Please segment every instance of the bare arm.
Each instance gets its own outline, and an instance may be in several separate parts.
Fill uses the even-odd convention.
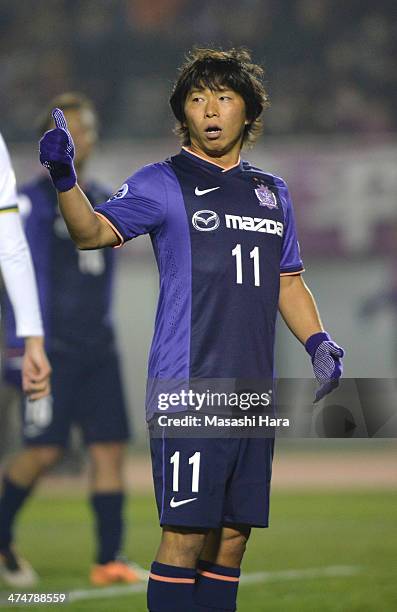
[[[300,275],[292,275],[290,276],[281,276],[280,281],[279,310],[284,320],[291,331],[297,338],[300,342],[305,343],[308,338],[314,334],[323,331],[323,328],[314,298]]]
[[[79,249],[95,249],[107,246],[115,246],[119,244],[120,240],[109,224],[95,213],[88,199],[77,184],[71,189],[64,192],[58,192],[58,203],[72,239]]]

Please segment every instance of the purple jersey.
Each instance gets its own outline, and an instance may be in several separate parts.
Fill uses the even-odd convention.
[[[183,149],[181,153],[163,162],[145,166],[131,177],[109,201],[94,210],[105,217],[123,241],[148,233],[151,237],[160,275],[160,292],[154,333],[149,360],[149,379],[162,380],[219,379],[271,379],[273,375],[274,336],[279,294],[280,274],[300,273],[303,269],[296,233],[293,209],[287,186],[283,180],[242,161],[231,169],[226,170]]]

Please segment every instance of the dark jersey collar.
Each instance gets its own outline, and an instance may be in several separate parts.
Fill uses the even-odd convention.
[[[197,164],[217,174],[233,174],[242,170],[243,166],[243,163],[240,157],[237,164],[227,169],[225,169],[218,165],[214,162],[211,162],[190,151],[183,147],[181,150],[180,154],[196,164]]]

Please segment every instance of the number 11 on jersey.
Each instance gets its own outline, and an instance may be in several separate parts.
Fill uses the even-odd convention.
[[[236,258],[236,284],[243,284],[242,256],[242,251],[241,244],[238,243],[232,251],[232,256]],[[259,251],[259,247],[257,246],[250,251],[250,259],[253,259],[254,267],[254,285],[258,287],[260,286],[260,272]]]

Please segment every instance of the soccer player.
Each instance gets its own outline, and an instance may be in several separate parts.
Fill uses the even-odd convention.
[[[285,182],[239,158],[242,145],[254,141],[260,129],[260,114],[268,103],[260,66],[253,64],[248,51],[200,49],[193,51],[179,73],[170,101],[183,143],[181,152],[164,161],[143,167],[126,181],[111,199],[94,210],[78,184],[73,162],[74,146],[61,111],[53,110],[57,128],[46,133],[40,143],[40,160],[48,169],[58,193],[59,204],[72,238],[81,250],[121,245],[137,235],[150,233],[160,274],[160,295],[153,340],[149,360],[149,380],[161,381],[216,379],[272,379],[275,320],[278,308],[293,333],[309,352],[320,387],[317,400],[338,383],[343,352],[324,330],[312,295],[302,279],[303,266],[299,252],[291,200]],[[242,439],[171,438],[164,430],[162,439],[151,439],[154,484],[163,537],[150,573],[148,588],[148,607],[151,612],[235,611],[241,563],[251,527],[267,527],[273,443],[272,438]]]
[[[118,582],[134,582],[138,579],[137,570],[119,556],[123,533],[123,505],[125,497],[122,473],[124,452],[129,433],[111,312],[114,254],[113,250],[84,252],[77,250],[69,235],[58,209],[56,192],[46,172],[23,187],[20,202],[26,210],[26,231],[37,276],[48,350],[53,368],[52,396],[38,406],[26,402],[23,418],[24,449],[12,460],[6,472],[3,493],[0,503],[0,550],[3,555],[13,555],[13,528],[18,512],[33,490],[35,484],[42,474],[60,458],[67,443],[71,424],[76,422],[81,427],[92,465],[91,502],[96,522],[97,556],[90,575],[92,584],[103,585]],[[76,147],[75,163],[92,207],[107,199],[110,193],[100,184],[85,177],[85,168],[97,138],[97,118],[92,103],[83,95],[67,93],[56,98],[42,118],[40,133],[52,127],[51,110],[55,104],[64,110]],[[8,382],[19,384],[19,371],[15,365],[20,343],[16,337],[12,312],[6,308],[6,341],[9,358],[5,364],[5,375]],[[8,574],[10,584],[32,584],[35,580],[34,571],[27,572],[28,563],[15,564],[14,572]]]

